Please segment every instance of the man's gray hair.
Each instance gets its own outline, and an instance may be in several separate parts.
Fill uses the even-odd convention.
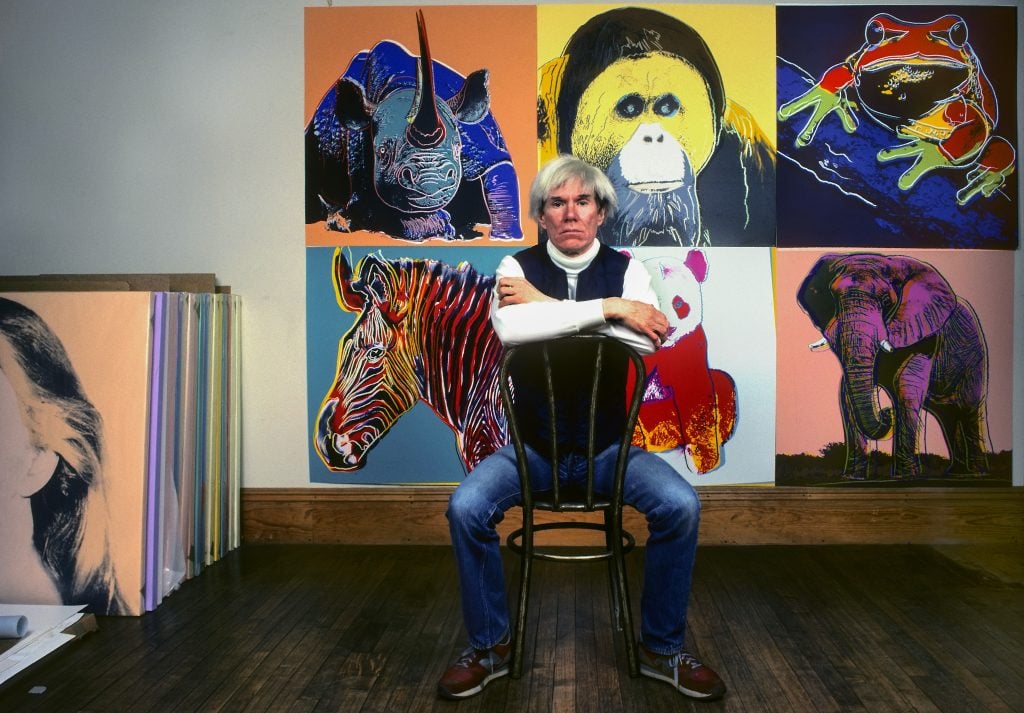
[[[530,217],[538,222],[544,209],[544,203],[552,191],[559,188],[572,179],[577,179],[586,191],[592,194],[599,207],[604,210],[607,219],[613,215],[617,204],[615,191],[607,176],[599,169],[571,155],[563,154],[545,164],[540,170],[532,182],[529,195]]]

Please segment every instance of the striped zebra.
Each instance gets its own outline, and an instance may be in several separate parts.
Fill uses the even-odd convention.
[[[468,470],[507,441],[506,421],[500,402],[498,376],[503,347],[490,325],[489,310],[494,278],[477,272],[466,262],[454,267],[434,259],[389,259],[371,254],[359,260],[353,273],[340,248],[334,252],[333,279],[336,297],[342,310],[359,313],[351,329],[341,338],[335,381],[320,406],[315,437],[316,452],[330,470],[351,471],[363,467],[368,451],[380,441],[401,416],[421,399],[454,431],[461,456]]]

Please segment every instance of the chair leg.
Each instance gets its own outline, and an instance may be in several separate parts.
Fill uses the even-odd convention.
[[[522,676],[524,646],[533,560],[533,536],[532,525],[524,528],[522,543],[523,551],[521,556],[520,569],[519,598],[514,627],[511,667],[510,674],[512,678],[518,679]],[[524,513],[524,519],[529,516]]]
[[[631,677],[639,677],[639,660],[636,640],[633,627],[624,552],[623,553],[621,523],[609,516],[608,529],[612,539],[611,547],[613,555],[611,559],[613,599],[617,606],[617,624],[621,624],[626,651],[628,672]]]
[[[621,611],[622,629],[627,656],[628,671],[631,677],[639,677],[639,661],[636,640],[633,627],[624,559],[622,554],[620,545],[617,557],[619,564],[617,575],[619,592],[619,602]]]
[[[613,553],[613,557],[608,560],[608,567],[610,591],[611,595],[610,600],[612,620],[613,625],[616,631],[622,631],[623,625],[615,558],[614,556],[615,548],[613,541],[614,531],[611,521],[610,516],[606,511],[605,516],[606,521],[605,525],[606,547],[608,551]]]

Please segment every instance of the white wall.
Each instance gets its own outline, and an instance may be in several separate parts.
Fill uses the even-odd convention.
[[[213,272],[243,298],[243,477],[245,487],[308,487],[305,382],[303,159],[303,3],[293,0],[143,3],[117,0],[4,0],[0,5],[0,274],[79,272]],[[1016,259],[1015,483],[1024,481],[1024,261],[1018,249]],[[1024,32],[1018,11],[1018,58]],[[452,3],[433,0],[416,5]]]

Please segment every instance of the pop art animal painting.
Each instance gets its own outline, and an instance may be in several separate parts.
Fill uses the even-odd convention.
[[[307,310],[308,411],[311,428],[309,465],[311,481],[326,483],[400,484],[453,483],[467,476],[471,466],[507,441],[498,392],[496,358],[502,349],[487,314],[492,274],[508,251],[495,247],[342,249],[316,247],[307,249],[308,293]],[[774,362],[769,249],[734,248],[702,251],[717,268],[698,285],[684,254],[671,249],[639,248],[631,251],[646,264],[677,264],[691,275],[678,274],[666,293],[686,299],[707,335],[707,353],[694,370],[708,378],[709,364],[732,377],[743,396],[745,429],[735,426],[726,448],[717,447],[718,467],[711,467],[713,456],[701,457],[698,468],[678,444],[656,452],[684,476],[704,485],[770,481],[772,472],[763,468],[774,451]],[[665,379],[684,400],[702,392],[687,387],[687,376],[668,367]],[[677,343],[696,328],[678,316],[687,311],[681,302],[674,307]],[[673,401],[671,418],[679,424],[681,410]],[[705,441],[725,441],[712,429]],[[733,285],[745,285],[741,298]]]
[[[386,435],[398,419],[419,401],[423,401],[455,432],[461,457],[469,470],[507,439],[505,418],[498,401],[497,375],[502,349],[490,325],[489,310],[494,277],[480,274],[466,263],[455,268],[437,260],[386,260],[371,254],[360,260],[353,271],[340,248],[335,251],[333,277],[339,307],[359,315],[339,346],[336,378],[320,408],[315,439],[316,451],[326,465],[333,470],[354,470],[362,468],[370,450]]]
[[[733,434],[737,417],[736,385],[729,373],[709,367],[707,338],[703,325],[703,301],[701,286],[708,276],[708,260],[701,250],[690,250],[684,258],[666,255],[645,259],[644,263],[651,274],[662,308],[671,321],[666,341],[656,353],[644,357],[648,375],[633,444],[655,452],[680,449],[690,472],[702,475],[718,467],[721,461],[721,449]]]
[[[417,31],[412,51],[396,40],[377,37],[371,47],[351,54],[342,72],[320,87],[321,94],[310,114],[305,131],[306,175],[306,223],[321,233],[334,234],[333,244],[382,244],[384,237],[411,242],[489,239],[521,241],[519,181],[506,135],[495,117],[496,100],[491,62],[456,71],[450,57],[440,58],[433,48],[438,36],[448,39],[453,27],[442,25],[452,10],[423,12],[403,7],[382,12],[377,24],[404,8],[404,23]],[[359,19],[366,9],[337,8],[352,21],[337,38],[338,49],[354,41],[350,35],[369,32]],[[426,19],[435,19],[434,37],[428,36]],[[314,244],[330,244],[331,238],[315,234]],[[307,24],[307,35],[325,32]],[[337,12],[326,16],[337,24]],[[507,72],[507,62],[497,65]]]
[[[766,132],[753,112],[737,101],[735,90],[759,106],[773,99],[752,89],[744,75],[772,55],[750,57],[728,90],[717,53],[736,46],[735,42],[721,42],[714,53],[700,30],[672,14],[648,8],[628,7],[599,12],[590,6],[538,7],[540,32],[550,48],[564,29],[576,27],[557,53],[541,56],[538,126],[542,162],[559,153],[571,153],[605,171],[616,189],[620,209],[600,228],[599,237],[609,245],[638,246],[774,245],[774,136]],[[723,21],[748,27],[751,39],[742,50],[756,55],[757,38],[770,39],[771,7],[744,7],[745,17],[728,8],[690,10],[706,30]],[[768,131],[775,129],[769,115]]]
[[[957,204],[964,205],[981,196],[990,197],[1015,170],[1015,150],[1010,143],[996,132],[999,114],[997,96],[968,40],[967,24],[959,15],[946,15],[925,23],[906,22],[888,13],[880,13],[869,19],[865,28],[866,42],[843,62],[830,68],[810,90],[779,108],[781,121],[809,111],[809,116],[795,143],[799,148],[812,142],[820,121],[835,112],[848,133],[856,130],[858,122],[853,108],[855,104],[871,119],[893,133],[902,144],[881,149],[876,157],[882,162],[905,159],[911,163],[896,182],[901,190],[911,190],[925,174],[936,169],[960,167],[965,170],[965,184],[956,194]]]
[[[779,202],[806,214],[852,204],[854,214],[873,214],[874,227],[858,232],[859,224],[821,225],[818,232],[829,245],[936,247],[1016,247],[1016,217],[1015,84],[1007,54],[1013,56],[1013,8],[965,8],[955,14],[918,6],[880,13],[869,8],[780,8],[779,57],[779,150],[782,157],[803,169],[803,178],[814,177],[821,187],[831,187],[830,206],[811,207],[802,185],[790,198],[789,173],[780,171]],[[814,233],[792,230],[781,220],[779,245],[797,245]],[[820,33],[825,26],[834,37],[828,45],[806,33]],[[834,55],[837,44],[847,43],[845,59]],[[849,31],[854,22],[860,36]]]
[[[690,249],[642,247],[627,250],[645,265],[671,329],[667,346],[648,358],[648,373],[659,375],[648,384],[648,395],[641,412],[641,426],[646,430],[647,448],[663,458],[693,485],[722,485],[773,482],[772,456],[775,452],[775,382],[776,376],[772,249],[732,247]]]
[[[943,276],[930,264],[907,256],[855,253],[824,255],[814,264],[798,290],[797,301],[824,337],[813,348],[832,349],[843,368],[839,400],[847,441],[847,460],[842,476],[857,480],[867,479],[867,441],[893,437],[892,477],[899,479],[920,477],[919,457],[916,449],[924,409],[936,416],[950,454],[949,475],[981,476],[988,472],[986,406],[988,383],[988,357],[982,327],[971,304],[958,297]],[[876,391],[883,390],[892,405],[882,409]]]
[[[1006,307],[1013,290],[1013,266],[996,251],[865,251],[826,252],[783,250],[778,255],[779,313],[779,421],[777,482],[781,484],[934,483],[1006,484],[1010,477],[1013,312]]]

